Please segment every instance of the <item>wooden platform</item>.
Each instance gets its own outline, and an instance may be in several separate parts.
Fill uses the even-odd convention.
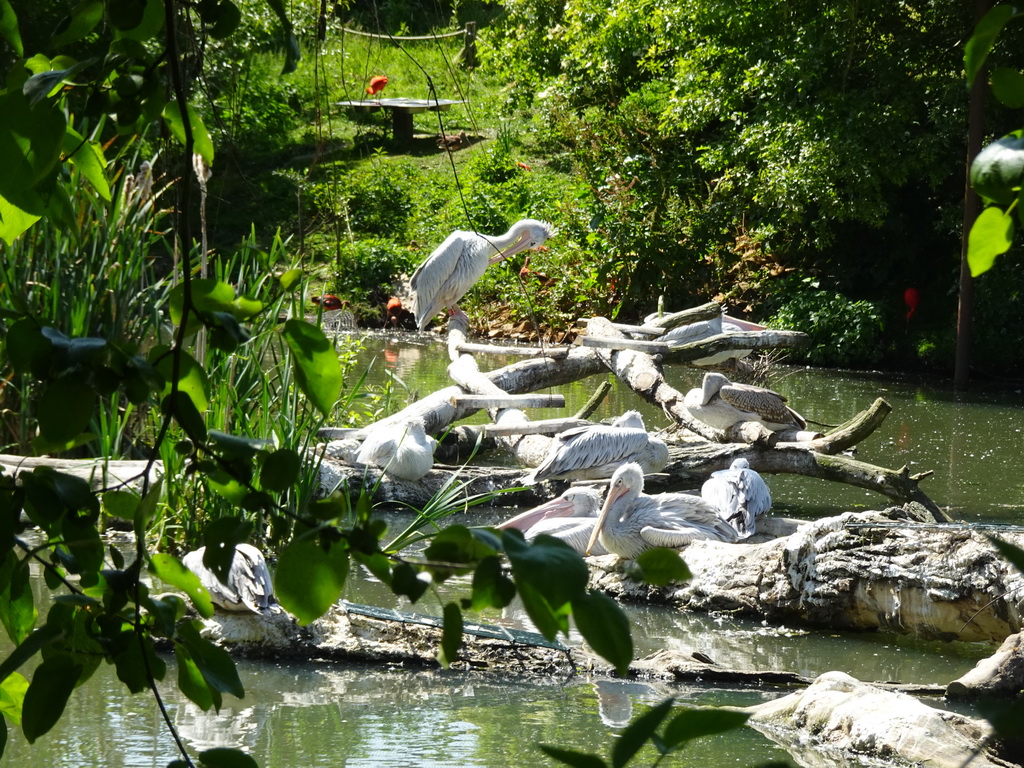
[[[393,137],[397,143],[410,143],[413,137],[413,115],[427,111],[449,111],[453,105],[469,103],[465,100],[394,98],[378,99],[347,100],[335,102],[335,106],[365,111],[375,111],[381,109],[390,111],[392,115]]]

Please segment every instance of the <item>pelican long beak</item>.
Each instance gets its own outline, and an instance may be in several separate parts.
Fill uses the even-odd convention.
[[[489,258],[488,266],[492,266],[528,248],[531,241],[531,233],[528,231],[523,231],[513,243],[503,250],[499,252],[494,256]]]
[[[585,550],[585,555],[590,555],[591,550],[596,543],[610,513],[611,508],[613,504],[625,491],[625,489],[613,484],[608,492],[597,519],[594,525],[592,533]]]
[[[526,511],[494,527],[501,529],[509,529],[514,528],[524,532],[542,520],[561,517],[570,517],[574,511],[573,504],[568,500],[561,497],[557,497],[534,508]]]

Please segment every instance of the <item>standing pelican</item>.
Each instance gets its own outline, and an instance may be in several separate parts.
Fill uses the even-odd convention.
[[[562,540],[580,554],[584,553],[595,523],[601,503],[601,495],[595,488],[576,486],[568,489],[558,497],[495,526],[500,529],[514,528],[523,531],[527,541],[533,541],[538,535],[545,534]],[[603,547],[597,544],[591,554],[607,554]]]
[[[648,473],[657,472],[665,467],[669,460],[668,447],[663,440],[647,433],[640,412],[628,411],[609,425],[599,424],[573,428],[556,435],[544,460],[527,478],[527,483],[549,478],[590,479],[608,478],[624,462],[636,462]]]
[[[262,553],[252,545],[242,543],[236,545],[226,584],[220,581],[212,570],[203,563],[205,547],[188,553],[182,558],[182,564],[199,577],[200,583],[209,593],[213,604],[230,611],[249,611],[265,616],[284,612],[274,595],[270,573]]]
[[[512,226],[503,236],[490,237],[474,232],[457,230],[449,235],[414,272],[411,279],[412,307],[419,329],[424,331],[432,318],[444,307],[449,307],[454,314],[458,310],[457,303],[490,266],[510,257],[519,252],[540,245],[554,233],[551,224],[533,219],[523,219]]]
[[[769,488],[761,476],[750,468],[748,460],[744,458],[737,458],[731,464],[730,469],[713,472],[701,489],[701,496],[716,507],[720,516],[737,531],[739,539],[745,539],[755,533],[757,518],[771,509],[772,501]]]
[[[427,435],[422,420],[414,419],[402,423],[389,424],[374,428],[364,440],[355,458],[355,462],[381,467],[384,473],[395,478],[412,481],[421,479],[431,469],[433,462],[433,454],[437,443],[435,439]]]
[[[732,382],[720,373],[709,372],[705,374],[701,388],[689,390],[684,399],[684,405],[693,417],[715,428],[726,429],[741,421],[759,421],[769,430],[806,429],[806,420],[786,404],[786,398],[769,389]]]
[[[680,493],[665,493],[651,496],[643,493],[644,482],[642,468],[637,463],[628,463],[616,470],[586,551],[592,554],[595,543],[599,541],[608,551],[626,559],[634,559],[646,550],[657,547],[678,548],[697,540],[708,539],[732,542],[737,540],[736,531],[719,516],[714,506],[698,496]]]

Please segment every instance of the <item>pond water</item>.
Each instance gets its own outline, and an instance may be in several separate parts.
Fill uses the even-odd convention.
[[[226,745],[245,749],[267,768],[301,766],[512,766],[552,765],[535,746],[543,743],[609,754],[611,743],[629,717],[671,695],[684,704],[751,704],[786,693],[782,690],[659,685],[622,681],[496,679],[492,676],[329,663],[242,662],[238,665],[247,696],[240,701],[227,697],[220,713],[204,713],[180,696],[172,684],[162,685],[170,715],[191,751]],[[1024,477],[1019,471],[1024,421],[1020,390],[953,395],[947,383],[781,367],[769,383],[807,418],[837,425],[883,396],[894,409],[880,429],[859,447],[858,458],[879,465],[935,472],[923,488],[940,505],[965,521],[1022,523]],[[655,607],[628,606],[638,656],[663,648],[700,652],[739,669],[783,669],[810,676],[838,668],[865,680],[943,684],[963,674],[992,649],[972,644],[927,642],[881,633],[820,632],[723,617],[684,614]],[[30,747],[13,728],[4,761],[16,766],[164,766],[177,755],[150,696],[128,696],[110,669],[105,666],[73,695],[60,727]],[[446,355],[437,342],[421,336],[365,336],[360,365],[372,365],[370,380],[380,385],[388,374],[398,377],[393,396],[402,405],[417,388],[420,395],[446,385]],[[886,499],[866,491],[792,476],[769,476],[777,514],[812,519],[846,510],[884,507]],[[696,742],[661,765],[755,765],[774,760],[794,764],[786,753],[750,728]],[[600,420],[639,406],[650,429],[668,426],[664,415],[616,387],[593,417]],[[365,573],[355,573],[345,597],[357,603],[398,605],[388,591]],[[568,399],[565,411],[538,410],[538,418],[570,414],[590,396],[597,378],[557,390]],[[486,524],[505,517],[508,511],[484,510],[451,518],[455,523]],[[517,605],[480,620],[525,627],[525,614]],[[672,370],[678,390],[696,386],[702,375],[695,370]],[[406,609],[439,614],[439,605],[426,601]],[[490,355],[480,363],[490,370],[512,360]],[[393,529],[408,519],[390,515]],[[636,765],[651,765],[651,753]],[[174,681],[173,658],[167,679]]]

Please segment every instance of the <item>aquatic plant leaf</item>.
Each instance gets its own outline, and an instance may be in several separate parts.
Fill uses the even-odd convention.
[[[664,586],[670,583],[688,580],[693,576],[677,550],[662,548],[654,548],[644,552],[637,558],[636,563],[645,582],[655,586]]]
[[[1006,252],[1011,247],[1015,228],[1013,217],[996,206],[989,206],[978,216],[971,228],[968,238],[968,251],[967,258],[972,277],[978,277],[992,267],[997,256]]]
[[[313,405],[324,415],[328,414],[341,393],[342,379],[341,366],[333,343],[316,327],[304,321],[292,318],[286,321],[282,331],[291,351],[296,380],[300,388]]]
[[[674,703],[674,698],[669,698],[662,702],[631,722],[629,726],[620,734],[620,738],[615,742],[612,752],[612,768],[623,768],[654,734],[670,711]]]
[[[560,762],[575,768],[607,768],[607,763],[596,755],[564,749],[543,744],[539,744],[539,748],[550,757]]]
[[[300,625],[306,625],[323,615],[341,595],[348,575],[349,561],[348,552],[341,546],[332,546],[328,552],[317,542],[305,540],[295,540],[281,551],[274,579],[275,592],[282,606],[297,617]]]
[[[255,759],[240,750],[231,748],[222,747],[205,750],[199,753],[200,765],[206,768],[258,768],[258,764]]]
[[[28,681],[22,674],[15,672],[6,678],[0,685],[0,713],[3,717],[0,720],[8,719],[20,726],[21,720],[22,706],[25,694],[29,685]]]
[[[82,665],[75,661],[70,654],[61,653],[46,658],[35,671],[24,698],[22,709],[22,730],[28,742],[33,743],[38,738],[46,733],[57,723],[82,672]]]
[[[296,451],[289,449],[279,449],[265,458],[260,471],[260,481],[263,488],[268,490],[280,492],[286,491],[297,481],[301,466],[301,461]]]
[[[463,621],[460,608],[456,603],[450,602],[444,606],[443,613],[444,620],[441,643],[438,653],[438,660],[441,665],[446,668],[456,659],[458,651],[462,644]]]
[[[168,584],[183,590],[192,601],[200,615],[207,618],[213,615],[213,606],[209,593],[201,584],[198,576],[188,569],[174,556],[164,553],[156,553],[150,558],[149,571]]]
[[[221,699],[220,694],[211,689],[204,679],[198,667],[187,648],[182,643],[175,643],[175,654],[178,671],[178,687],[187,697],[204,711],[208,711],[214,704],[219,709]]]
[[[596,653],[614,665],[619,675],[625,675],[633,658],[633,643],[628,619],[617,602],[603,593],[591,591],[572,601],[573,617],[577,627],[584,638]]]
[[[673,751],[683,746],[687,742],[700,737],[721,733],[741,727],[749,719],[749,714],[712,708],[683,711],[670,720],[663,731],[661,737],[665,752]]]

